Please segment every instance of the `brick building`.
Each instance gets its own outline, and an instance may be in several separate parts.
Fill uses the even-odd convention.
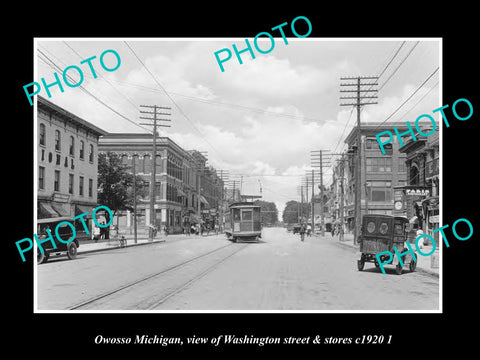
[[[155,198],[155,225],[159,228],[168,227],[172,233],[181,232],[183,227],[187,226],[192,222],[197,222],[210,217],[205,215],[205,211],[216,214],[222,194],[223,184],[214,174],[214,170],[206,166],[206,158],[198,151],[186,151],[168,137],[157,137],[156,142],[157,153],[156,157]],[[99,141],[99,151],[104,153],[113,152],[121,156],[123,163],[133,171],[133,164],[135,164],[135,174],[143,179],[144,187],[149,188],[151,179],[153,134],[125,133],[111,133],[101,137]],[[137,199],[137,225],[140,232],[147,232],[150,221],[150,199],[147,191],[145,196]],[[129,211],[121,211],[117,220],[121,228],[133,231],[133,213]]]
[[[37,218],[73,217],[85,212],[89,212],[88,221],[91,227],[91,210],[97,206],[97,178],[98,160],[97,156],[99,136],[106,134],[103,130],[52,103],[44,98],[37,96],[37,183]],[[79,229],[83,229],[81,223]]]
[[[380,123],[372,122],[361,126],[361,176],[360,183],[362,187],[361,192],[361,214],[380,214],[393,215],[394,207],[394,197],[393,190],[395,186],[404,186],[407,182],[407,169],[405,163],[406,155],[399,151],[400,145],[395,135],[392,141],[392,151],[383,155],[375,135],[386,130],[392,131],[395,125],[400,133],[409,130],[405,122],[394,122]],[[353,231],[355,224],[355,177],[357,138],[357,127],[354,127],[345,140],[351,155],[345,157],[345,161],[339,163],[344,165],[344,208],[345,230]],[[334,188],[339,189],[335,184]]]

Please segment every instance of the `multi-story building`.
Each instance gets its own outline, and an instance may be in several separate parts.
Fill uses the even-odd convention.
[[[106,134],[105,131],[50,102],[38,95],[37,100],[37,189],[37,218],[68,217],[73,217],[85,212],[90,213],[86,218],[91,228],[91,212],[97,205],[97,197],[98,141],[100,136]],[[79,224],[79,229],[83,231],[83,225]]]
[[[186,151],[169,138],[156,136],[155,206],[155,225],[159,228],[169,227],[170,232],[179,232],[191,223],[196,223],[202,221],[202,215],[206,209],[209,212],[221,200],[221,192],[210,186],[210,179],[206,165],[206,159],[199,151]],[[99,138],[99,151],[104,153],[113,152],[121,156],[123,163],[132,170],[135,163],[135,174],[142,178],[145,188],[149,188],[151,180],[153,138],[152,134],[127,133],[111,133]],[[142,197],[137,200],[137,224],[140,230],[147,231],[147,227],[151,222],[149,191]],[[129,211],[120,211],[117,221],[121,228],[133,229],[133,213]]]
[[[372,122],[367,124],[362,124],[360,129],[361,135],[360,183],[362,187],[360,191],[361,195],[360,205],[362,214],[382,214],[393,215],[394,205],[393,187],[406,185],[407,177],[407,171],[405,163],[406,155],[399,151],[400,145],[397,137],[393,136],[391,151],[384,155],[382,153],[375,135],[386,130],[393,132],[393,126],[397,127],[398,131],[402,133],[408,130],[406,123],[402,122],[378,123]],[[355,224],[355,169],[357,165],[356,156],[358,147],[357,140],[357,126],[346,137],[345,142],[350,150],[349,155],[344,157],[345,161],[340,162],[344,168],[344,218],[347,231],[353,231]]]
[[[435,131],[432,135],[425,137],[417,133],[415,134],[416,142],[410,137],[404,140],[405,145],[398,150],[406,155],[407,184],[405,186],[396,188],[396,208],[397,212],[412,220],[414,225],[433,237],[438,241],[438,232],[432,234],[432,230],[439,228],[439,132]],[[423,133],[429,133],[431,129],[421,129]],[[436,127],[438,130],[438,123]]]

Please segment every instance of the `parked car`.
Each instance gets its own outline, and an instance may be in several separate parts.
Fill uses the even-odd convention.
[[[55,218],[37,219],[37,236],[40,241],[48,237],[47,228],[49,229],[55,244],[56,248],[53,245],[51,241],[42,242],[41,246],[44,251],[43,255],[37,245],[37,262],[38,264],[47,262],[51,254],[62,255],[62,253],[66,253],[67,257],[71,260],[76,258],[79,245],[77,238],[66,244],[57,240],[55,230],[58,224],[65,221],[71,223],[72,219],[68,217],[59,217]],[[65,241],[67,241],[72,238],[73,234],[71,227],[66,224],[62,224],[58,229],[58,236]]]

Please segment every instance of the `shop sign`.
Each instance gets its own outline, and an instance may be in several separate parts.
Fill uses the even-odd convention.
[[[410,188],[406,188],[405,190],[405,194],[407,195],[420,196],[430,196],[430,192],[428,189]]]

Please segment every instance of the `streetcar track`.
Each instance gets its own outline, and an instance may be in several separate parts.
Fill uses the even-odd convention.
[[[199,280],[209,273],[215,268],[231,257],[247,247],[249,245],[244,245],[234,252],[223,258],[220,261],[216,262],[205,270],[203,271],[192,279],[183,284],[175,289],[165,296],[148,307],[149,310],[153,309],[162,304],[170,298],[175,295],[179,293],[193,283]]]
[[[224,249],[236,245],[234,244],[230,243],[226,245],[212,250],[167,268],[126,284],[107,292],[89,299],[68,308],[70,310],[76,310],[108,297],[146,281],[160,276],[181,268],[195,261],[211,255]],[[199,275],[181,286],[182,289],[205,275],[215,267],[247,246],[243,246],[243,247],[217,262]],[[175,294],[168,294],[160,303],[155,305],[156,307],[162,302],[167,301],[166,297],[170,297]],[[172,292],[177,293],[181,291],[178,287]]]

